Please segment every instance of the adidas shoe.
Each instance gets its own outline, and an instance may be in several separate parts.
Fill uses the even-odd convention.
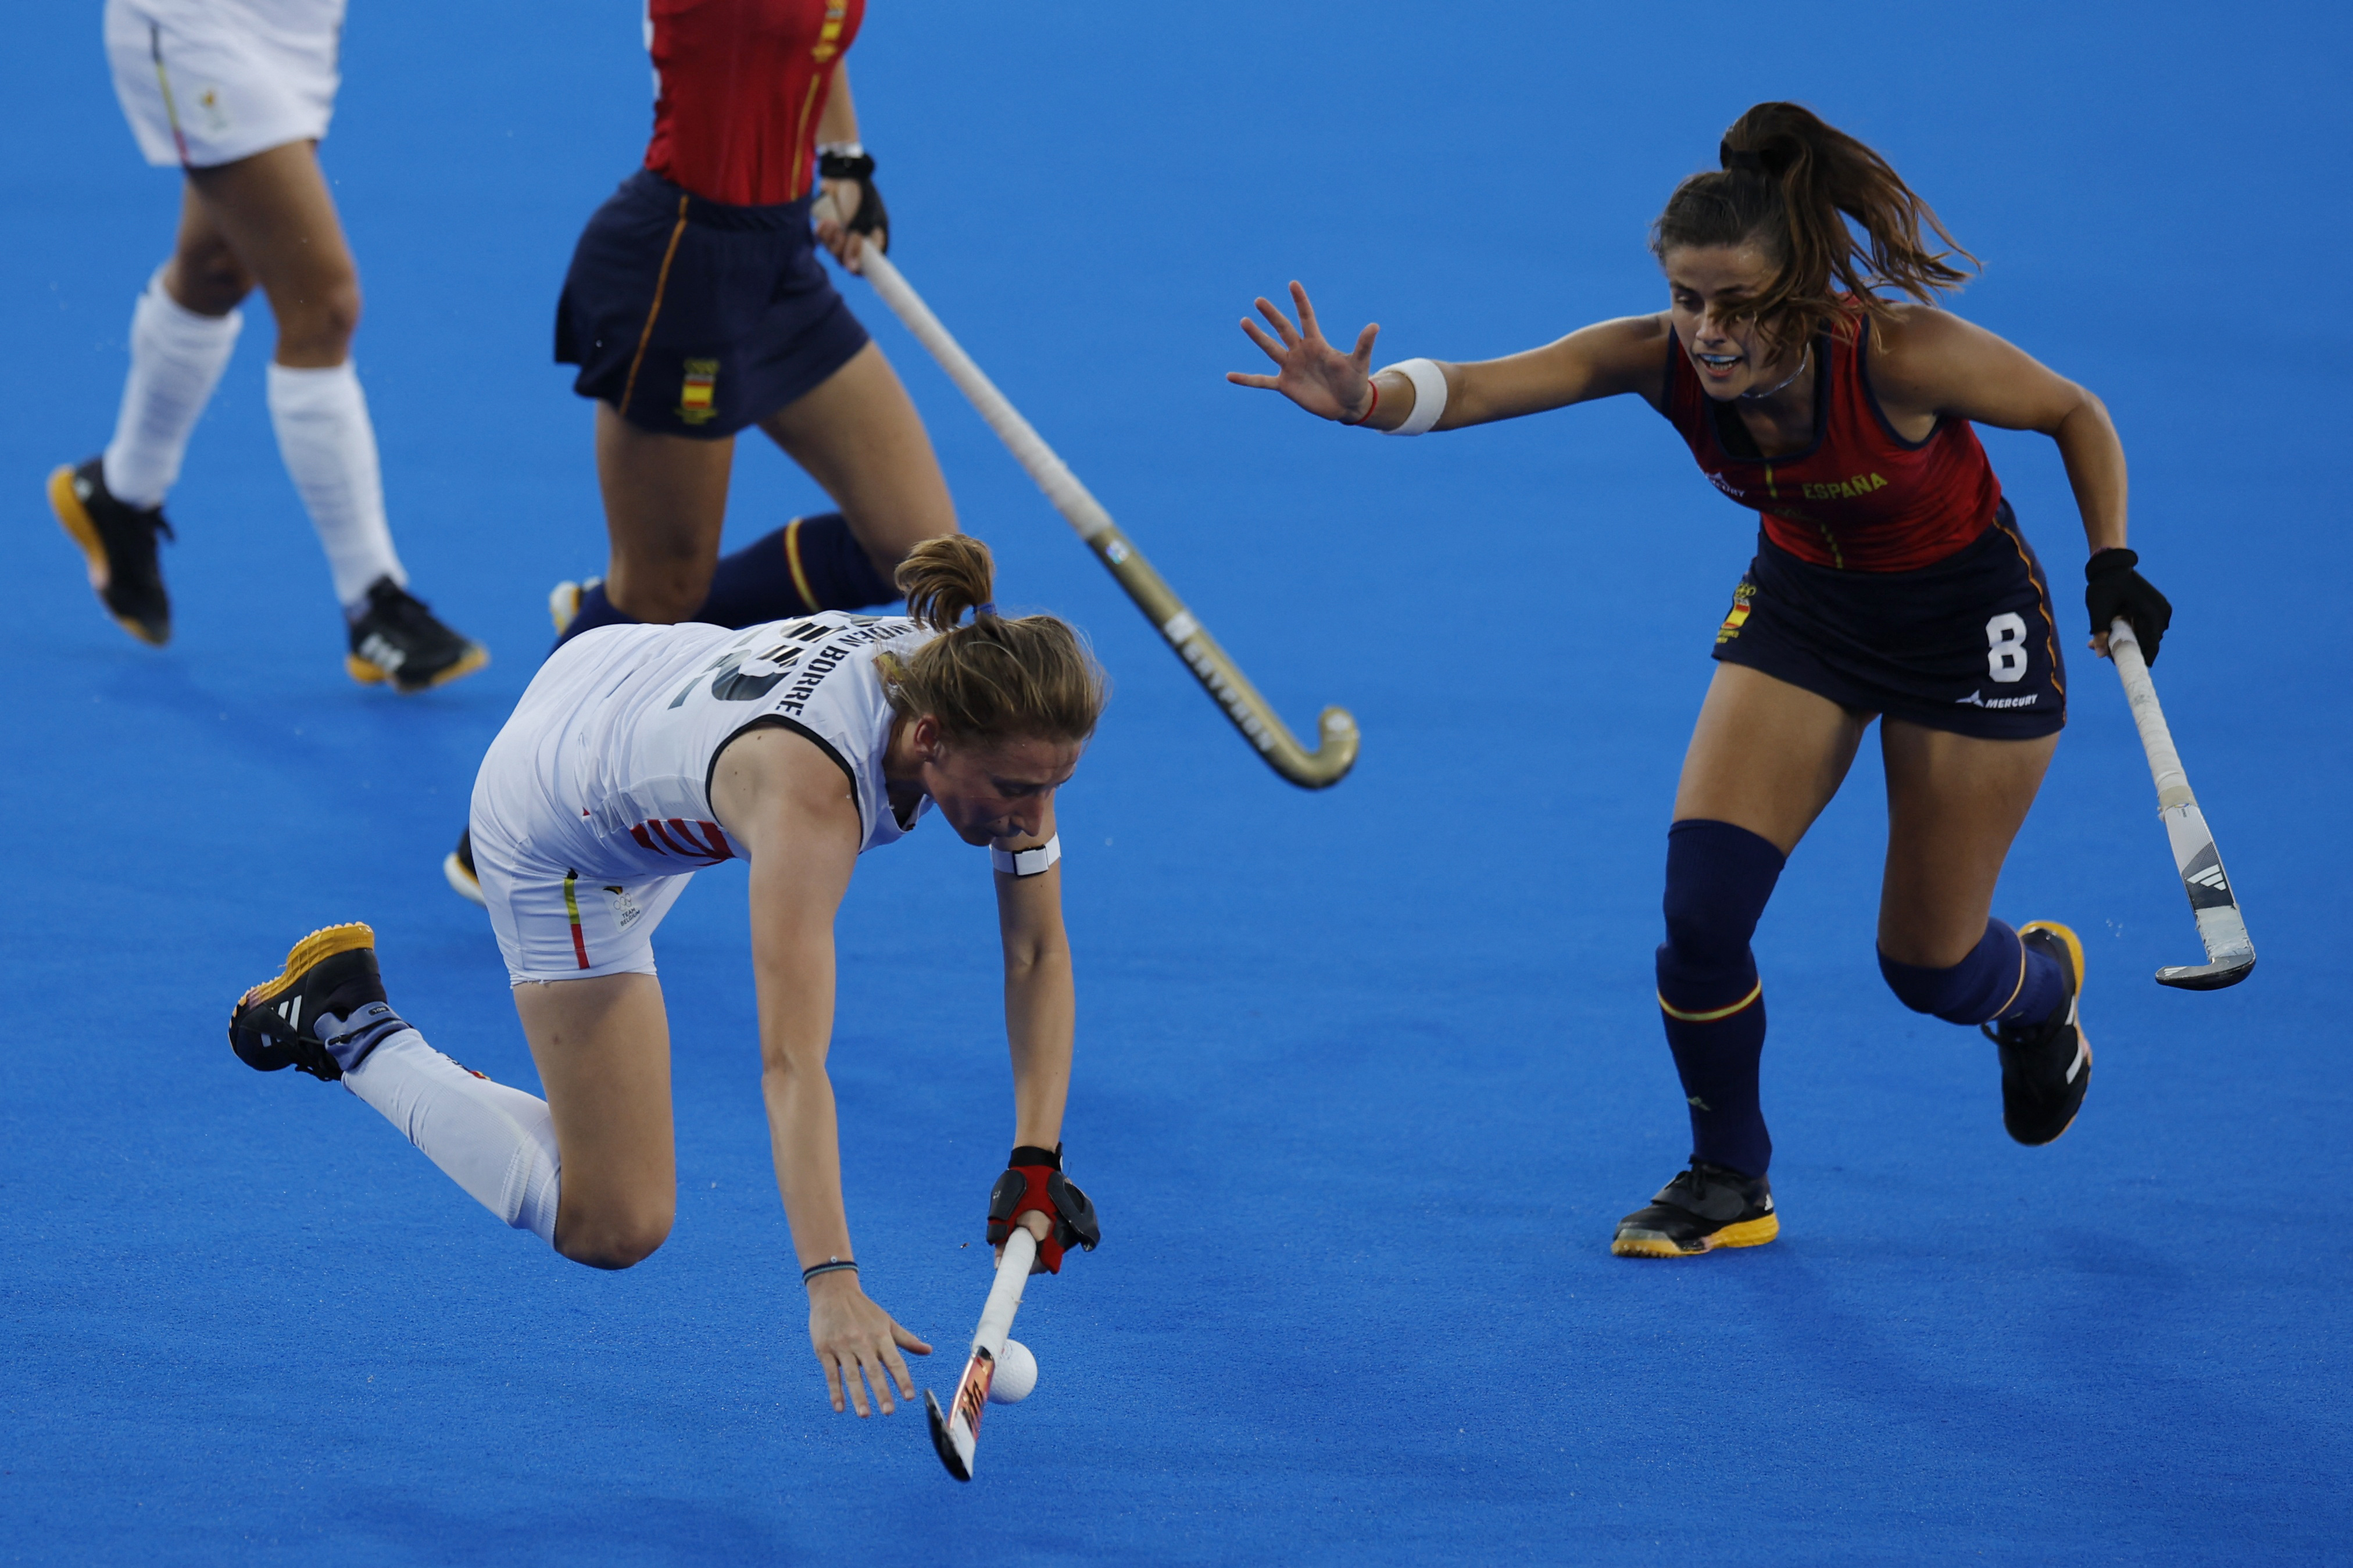
[[[590,577],[583,580],[561,582],[551,591],[548,601],[549,616],[560,639],[578,616],[583,598],[602,583],[601,577]]]
[[[47,487],[50,503],[62,526],[85,554],[89,581],[111,616],[131,635],[155,647],[168,643],[172,631],[169,600],[160,573],[156,536],[174,537],[160,508],[136,509],[114,498],[105,488],[101,459],[94,457],[75,467],[60,467],[50,475]]]
[[[2063,1001],[2040,1024],[2006,1023],[1980,1027],[1999,1046],[2005,1127],[2015,1141],[2031,1146],[2049,1143],[2063,1134],[2076,1117],[2091,1080],[2092,1055],[2079,1021],[2079,1001],[2085,973],[2083,948],[2074,932],[2055,921],[2034,921],[2020,929],[2021,942],[2057,961],[2066,980]]]
[[[323,1080],[333,1081],[358,1066],[380,1041],[407,1026],[389,1007],[373,949],[373,931],[365,923],[331,926],[311,933],[292,948],[279,978],[247,990],[233,1010],[228,1031],[233,1050],[250,1067],[268,1073],[293,1066]]]
[[[455,848],[445,857],[443,868],[445,878],[453,890],[477,906],[487,907],[475,868],[470,828],[463,832]]]
[[[1698,1255],[1719,1247],[1742,1247],[1767,1244],[1778,1237],[1778,1224],[1767,1179],[1750,1179],[1735,1171],[1695,1159],[1658,1193],[1651,1205],[1621,1219],[1610,1249],[1616,1256],[1669,1258]]]
[[[365,684],[388,683],[404,696],[453,681],[487,666],[491,658],[483,646],[466,638],[436,618],[426,605],[387,577],[378,579],[369,589],[365,607],[351,625],[347,669],[354,679]]]

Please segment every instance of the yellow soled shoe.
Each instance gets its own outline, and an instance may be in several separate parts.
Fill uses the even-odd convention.
[[[401,694],[410,694],[451,682],[485,667],[491,660],[486,649],[437,619],[426,605],[386,575],[369,587],[364,605],[351,625],[347,671],[363,684],[388,683]]]
[[[114,498],[105,488],[101,458],[92,458],[75,467],[61,467],[49,475],[47,496],[61,526],[84,554],[89,582],[111,616],[130,634],[151,646],[163,646],[170,640],[172,626],[169,599],[161,576],[156,536],[173,537],[160,508],[135,508]]]
[[[278,977],[249,988],[234,1006],[227,1032],[235,1054],[258,1071],[277,1071],[290,1066],[331,1082],[359,1064],[377,1042],[404,1026],[389,1007],[373,948],[374,931],[365,923],[354,922],[322,928],[294,944]]]
[[[2068,927],[2054,921],[2032,921],[2019,929],[2021,944],[2057,962],[2064,978],[2064,994],[2059,1005],[2045,1020],[2032,1024],[2007,1022],[1981,1029],[2000,1049],[2005,1128],[2017,1142],[2032,1146],[2052,1142],[2069,1128],[2080,1110],[2091,1079],[2092,1054],[2081,1025],[2078,1006],[2086,972],[2080,939]]]
[[[1778,1237],[1778,1223],[1767,1178],[1748,1178],[1738,1172],[1695,1159],[1656,1194],[1651,1204],[1621,1219],[1610,1249],[1620,1257],[1672,1258],[1696,1256],[1719,1247],[1742,1247],[1764,1245]]]

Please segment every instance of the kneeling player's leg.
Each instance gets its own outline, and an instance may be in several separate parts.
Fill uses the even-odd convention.
[[[514,999],[548,1096],[558,1142],[565,1152],[563,1189],[553,1244],[567,1258],[598,1268],[626,1268],[651,1254],[667,1237],[675,1215],[675,1163],[667,1022],[659,980],[651,973],[629,973],[515,986]]]
[[[921,417],[880,347],[870,342],[827,380],[760,422],[762,427],[834,500],[839,513],[804,520],[797,543],[806,575],[797,586],[835,602],[811,607],[849,607],[887,602],[898,595],[892,574],[910,550],[923,540],[957,532],[955,510]]]
[[[709,591],[725,516],[734,438],[707,440],[639,428],[602,401],[596,407],[596,455],[611,552],[605,582],[584,594],[576,615],[565,626],[558,644],[598,626],[642,621],[667,625],[692,618]]]
[[[418,1031],[392,1009],[380,976],[370,927],[353,923],[322,929],[293,946],[280,977],[247,991],[231,1014],[230,1040],[238,1057],[260,1071],[279,1071],[291,1065],[324,1080],[341,1082],[385,1117],[468,1193],[507,1224],[554,1241],[557,1218],[558,1149],[547,1105],[534,1097],[492,1082],[431,1048]]]
[[[1957,1023],[1977,1024],[2009,1018],[2041,1019],[2059,1002],[2063,978],[2059,965],[2022,945],[2011,928],[1989,918],[1992,895],[2010,844],[2031,806],[2056,744],[2056,735],[2024,741],[1983,740],[1891,719],[1882,728],[1889,804],[1889,839],[1878,931],[1880,963],[1892,990],[1911,1008]]]

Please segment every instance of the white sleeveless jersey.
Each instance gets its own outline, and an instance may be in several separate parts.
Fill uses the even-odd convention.
[[[895,720],[874,664],[880,653],[909,655],[938,634],[913,619],[828,613],[736,630],[700,625],[611,626],[584,634],[554,655],[527,690],[492,757],[523,739],[533,757],[530,771],[554,796],[567,823],[563,851],[581,878],[620,881],[690,871],[745,854],[720,825],[708,799],[712,769],[726,742],[749,727],[777,724],[809,738],[844,771],[860,815],[860,851],[895,841],[913,826],[892,813],[881,767]]]

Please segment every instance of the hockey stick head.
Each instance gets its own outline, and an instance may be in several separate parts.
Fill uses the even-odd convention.
[[[2155,979],[2159,984],[2181,989],[2201,991],[2218,990],[2236,984],[2251,973],[2256,963],[2254,953],[2250,952],[2227,957],[2221,961],[2196,966],[2165,966],[2155,972]]]
[[[929,1432],[936,1453],[950,1475],[961,1482],[969,1482],[972,1479],[971,1471],[963,1456],[959,1454],[950,1432],[949,1422],[934,1394],[926,1388],[924,1394]]]

